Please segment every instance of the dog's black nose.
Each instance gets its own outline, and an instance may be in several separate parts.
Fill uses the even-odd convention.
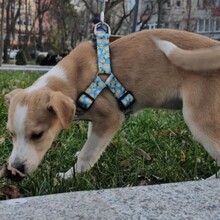
[[[14,175],[14,172],[13,174],[11,170],[7,170],[7,172],[6,177],[13,181],[18,182],[22,180],[24,176],[19,174],[17,171]],[[23,174],[25,171],[25,167],[24,165],[20,165],[16,167],[14,167],[14,168]]]
[[[21,164],[23,165],[19,165],[16,169],[22,173],[24,173],[25,169],[25,165]]]

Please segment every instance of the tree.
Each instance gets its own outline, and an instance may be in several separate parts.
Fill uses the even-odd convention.
[[[118,17],[118,21],[117,22],[114,26],[112,30],[113,35],[114,34],[117,34],[119,30],[122,26],[122,25],[127,18],[131,16],[131,15],[134,10],[134,6],[128,13],[127,10],[125,8],[125,3],[123,0],[122,5],[122,12],[123,10],[122,16]]]
[[[4,28],[3,29],[4,24],[3,26],[4,22],[4,18],[5,6],[5,0],[2,0],[1,7],[1,19],[0,34],[0,67],[2,66],[2,62],[3,46],[3,30]]]
[[[4,58],[4,63],[8,63],[9,62],[8,51],[9,47],[10,49],[10,41],[12,34],[13,36],[15,32],[15,28],[16,22],[20,15],[20,11],[22,2],[22,0],[17,0],[19,1],[13,0],[8,0],[6,3],[6,35],[4,41],[4,53],[3,60]],[[17,3],[18,5],[17,10],[16,7]]]
[[[146,6],[146,7],[140,18],[140,21],[141,25],[140,30],[144,29],[146,25],[150,20],[152,15],[153,15],[155,7],[154,1],[152,0],[153,1],[149,1],[150,6]]]
[[[49,10],[52,4],[52,1],[50,0],[35,0],[36,7],[37,13],[37,17],[39,30],[38,28],[37,48],[38,50],[43,51],[43,37],[45,33],[45,31],[43,27],[43,22],[46,14]]]
[[[25,0],[25,30],[24,43],[23,47],[25,55],[29,61],[30,57],[30,55],[28,49],[28,45],[30,34],[32,32],[29,32],[28,27],[29,23],[28,12],[28,2],[29,1]]]
[[[161,27],[163,20],[162,16],[163,10],[163,8],[164,4],[168,2],[167,0],[157,0],[157,4],[158,12],[157,10],[158,15],[157,26],[157,28],[161,28]]]
[[[75,46],[77,41],[82,38],[82,27],[84,20],[84,12],[82,11],[80,15],[77,12],[74,5],[71,2],[71,0],[67,0],[64,2],[59,1],[61,0],[54,0],[50,12],[51,28],[53,28],[53,31],[56,35],[56,40],[52,34],[49,35],[49,40],[55,47],[54,49],[60,49],[55,46],[58,42],[60,48],[64,49]]]
[[[110,0],[105,3],[105,22],[109,24],[112,30],[112,33],[115,34],[119,32],[122,26],[126,20],[127,19],[130,17],[134,9],[133,7],[130,11],[128,11],[126,10],[126,6],[127,0]],[[93,17],[100,13],[100,1],[98,0],[94,1],[88,0],[82,0],[84,3],[87,10]],[[117,19],[112,19],[112,17],[117,17]],[[118,11],[120,11],[120,15],[117,14]]]

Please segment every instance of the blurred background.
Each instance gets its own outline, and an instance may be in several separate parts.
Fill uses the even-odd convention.
[[[99,21],[100,7],[101,0],[4,0],[0,0],[0,22],[1,26],[0,35],[0,54],[3,54],[0,58],[0,65],[3,63],[14,63],[19,50],[25,62],[20,64],[31,63],[45,65],[54,65],[80,42],[91,38],[93,25]],[[105,17],[105,21],[109,24],[114,35],[126,35],[135,31],[140,31],[144,29],[165,28],[169,28],[180,29],[194,32],[219,40],[220,38],[220,0],[123,0],[106,0]]]

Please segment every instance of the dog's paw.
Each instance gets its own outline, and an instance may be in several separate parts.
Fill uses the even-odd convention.
[[[74,168],[72,168],[67,171],[68,172],[62,173],[58,173],[57,176],[58,178],[63,179],[69,179],[74,177]]]
[[[62,172],[57,174],[57,177],[61,179],[69,179],[75,177],[75,175],[89,171],[92,167],[89,163],[82,160],[78,159],[77,164],[76,162],[74,169],[73,167],[67,171],[68,172],[62,173]]]
[[[92,167],[89,163],[79,159],[75,165],[75,172],[79,174],[79,173],[83,173],[89,171]]]
[[[79,156],[80,152],[81,151],[77,151],[74,156],[77,157]]]

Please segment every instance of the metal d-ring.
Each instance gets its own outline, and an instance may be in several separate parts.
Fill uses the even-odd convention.
[[[111,29],[109,25],[107,23],[103,22],[100,22],[96,24],[94,28],[94,32],[95,36],[98,30],[98,28],[104,29],[102,30],[104,31],[108,34],[111,35]]]

